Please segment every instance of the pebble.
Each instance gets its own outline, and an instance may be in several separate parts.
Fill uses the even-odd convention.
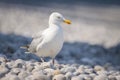
[[[54,74],[54,70],[50,68],[47,68],[43,70],[48,74]]]
[[[72,74],[75,76],[81,75],[80,74],[80,72],[77,71]]]
[[[73,78],[73,73],[69,72],[68,72],[65,74],[66,80],[71,80],[72,76]]]
[[[66,80],[66,77],[62,74],[57,74],[59,75],[55,75],[52,80]]]
[[[72,80],[84,80],[84,78],[79,76],[75,76],[70,79]]]
[[[103,70],[95,72],[99,75],[104,74],[104,75],[108,75],[109,73],[107,71]]]
[[[34,64],[28,63],[26,66],[27,71],[31,72],[34,68]]]
[[[21,71],[18,76],[21,80],[23,80],[28,76],[31,74],[25,71]]]
[[[82,74],[86,73],[85,72],[85,69],[83,65],[81,65],[78,69],[77,71],[81,73]]]
[[[17,68],[13,68],[11,71],[11,73],[18,75],[21,71],[23,69]]]
[[[10,75],[6,77],[8,78],[6,79],[11,80],[20,80],[18,76],[16,75]]]
[[[107,76],[103,74],[104,75],[99,75],[94,78],[94,80],[108,80],[108,77]]]
[[[64,67],[66,68],[62,68],[61,71],[62,73],[71,72],[75,72],[76,70],[76,68],[74,67]]]
[[[104,72],[104,68],[102,66],[96,65],[94,68],[95,71],[99,71],[103,70]]]
[[[4,66],[0,65],[0,79],[2,77],[9,72],[9,69]]]
[[[116,79],[119,80],[120,80],[120,75],[116,76]]]
[[[85,69],[85,73],[89,73],[90,74],[94,72],[94,69],[90,68],[91,69]]]
[[[41,75],[39,74],[37,75],[33,75],[33,80],[50,80],[46,75],[42,75],[41,73]]]
[[[24,64],[25,66],[25,61],[21,59],[17,59],[15,62],[13,67],[16,68],[25,68],[25,67]]]
[[[117,80],[116,77],[117,76],[110,75],[108,76],[109,80]]]
[[[0,54],[0,63],[5,62],[7,62],[7,60],[6,56],[1,56]]]
[[[92,74],[88,74],[93,78],[95,78],[96,74],[94,73],[90,73]]]

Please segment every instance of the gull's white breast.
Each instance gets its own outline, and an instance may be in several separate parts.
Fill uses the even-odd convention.
[[[46,56],[54,58],[59,52],[61,49],[63,45],[64,40],[63,39],[63,31],[61,27],[55,25],[52,27],[50,27],[47,29],[42,33],[43,37],[43,41],[39,44],[38,45],[36,51],[38,52],[36,54],[41,57],[48,57]]]

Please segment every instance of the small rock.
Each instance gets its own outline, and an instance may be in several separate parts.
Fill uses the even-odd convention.
[[[61,74],[61,71],[59,70],[55,70],[53,73],[53,75],[56,75]]]
[[[31,72],[34,68],[35,65],[30,63],[27,63],[26,67],[27,71]]]
[[[61,71],[62,73],[71,72],[75,72],[76,68],[74,67],[64,67],[66,68],[62,68]]]
[[[81,74],[78,76],[86,80],[92,80],[92,77],[89,75],[85,74]]]
[[[66,77],[62,74],[58,74],[60,75],[55,75],[52,80],[66,80]]]
[[[94,73],[90,73],[92,74],[88,74],[93,78],[97,75]]]
[[[81,65],[78,69],[77,71],[81,73],[82,74],[86,73],[85,72],[85,70],[84,66]]]
[[[94,78],[94,80],[108,80],[108,77],[107,76],[103,74],[104,75],[99,75]]]
[[[120,80],[120,75],[116,76],[116,79],[119,80]]]
[[[8,62],[6,63],[9,68],[13,68],[13,65],[16,63],[13,61]]]
[[[7,76],[8,80],[20,80],[18,76],[16,75],[11,75]]]
[[[115,76],[111,75],[108,76],[109,80],[117,80]]]
[[[104,74],[104,75],[108,75],[109,73],[106,71],[103,70],[95,72],[99,75]]]
[[[2,77],[9,72],[9,69],[4,66],[1,65],[0,68],[0,77]]]
[[[13,68],[11,71],[11,73],[18,75],[21,71],[23,69],[17,68]]]
[[[54,74],[54,70],[49,68],[47,68],[43,70],[48,74]]]
[[[90,74],[94,72],[94,69],[90,68],[91,69],[85,69],[85,73],[89,73]]]
[[[84,78],[79,76],[75,76],[70,79],[72,80],[84,80]]]
[[[80,72],[77,71],[72,74],[75,76],[81,75],[80,74]]]
[[[96,65],[94,68],[95,71],[98,71],[105,70],[102,66]]]
[[[5,62],[7,62],[7,60],[6,56],[1,56],[0,54],[0,63]]]
[[[93,80],[93,78],[89,76],[84,77],[85,80]]]
[[[33,80],[51,80],[45,75],[39,74],[37,75],[33,75]]]
[[[73,73],[69,72],[68,72],[64,75],[66,76],[66,80],[71,80],[71,77],[73,77]]]
[[[15,62],[13,67],[16,68],[25,68],[25,61],[21,59],[17,59]]]
[[[21,80],[24,80],[27,76],[31,75],[25,71],[21,71],[18,76]]]

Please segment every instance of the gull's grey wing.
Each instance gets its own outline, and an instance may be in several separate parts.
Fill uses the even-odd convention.
[[[39,31],[41,32],[36,33],[33,35],[32,36],[33,40],[35,38],[37,38],[41,37],[41,35],[43,31]]]
[[[38,45],[39,44],[42,42],[43,38],[43,37],[39,32],[37,35],[33,36],[33,39],[30,45],[29,44],[29,48],[28,51],[34,53],[36,52],[36,48]]]

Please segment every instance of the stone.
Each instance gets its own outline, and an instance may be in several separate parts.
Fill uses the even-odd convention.
[[[108,80],[108,77],[107,76],[103,74],[104,75],[99,75],[94,78],[94,80]]]
[[[75,76],[70,79],[72,80],[84,80],[84,78],[79,76]]]
[[[23,80],[28,76],[31,74],[25,71],[21,71],[18,76],[21,80]]]
[[[66,77],[62,74],[57,74],[59,75],[55,75],[52,80],[66,80]]]
[[[119,80],[120,80],[120,75],[116,76],[116,79]]]
[[[1,65],[0,68],[0,79],[2,77],[9,72],[9,69],[4,66]]]
[[[66,80],[71,80],[71,77],[73,77],[73,73],[69,72],[68,72],[64,75],[66,76]]]
[[[97,65],[94,67],[95,72],[96,71],[106,70],[104,68],[104,67]]]

